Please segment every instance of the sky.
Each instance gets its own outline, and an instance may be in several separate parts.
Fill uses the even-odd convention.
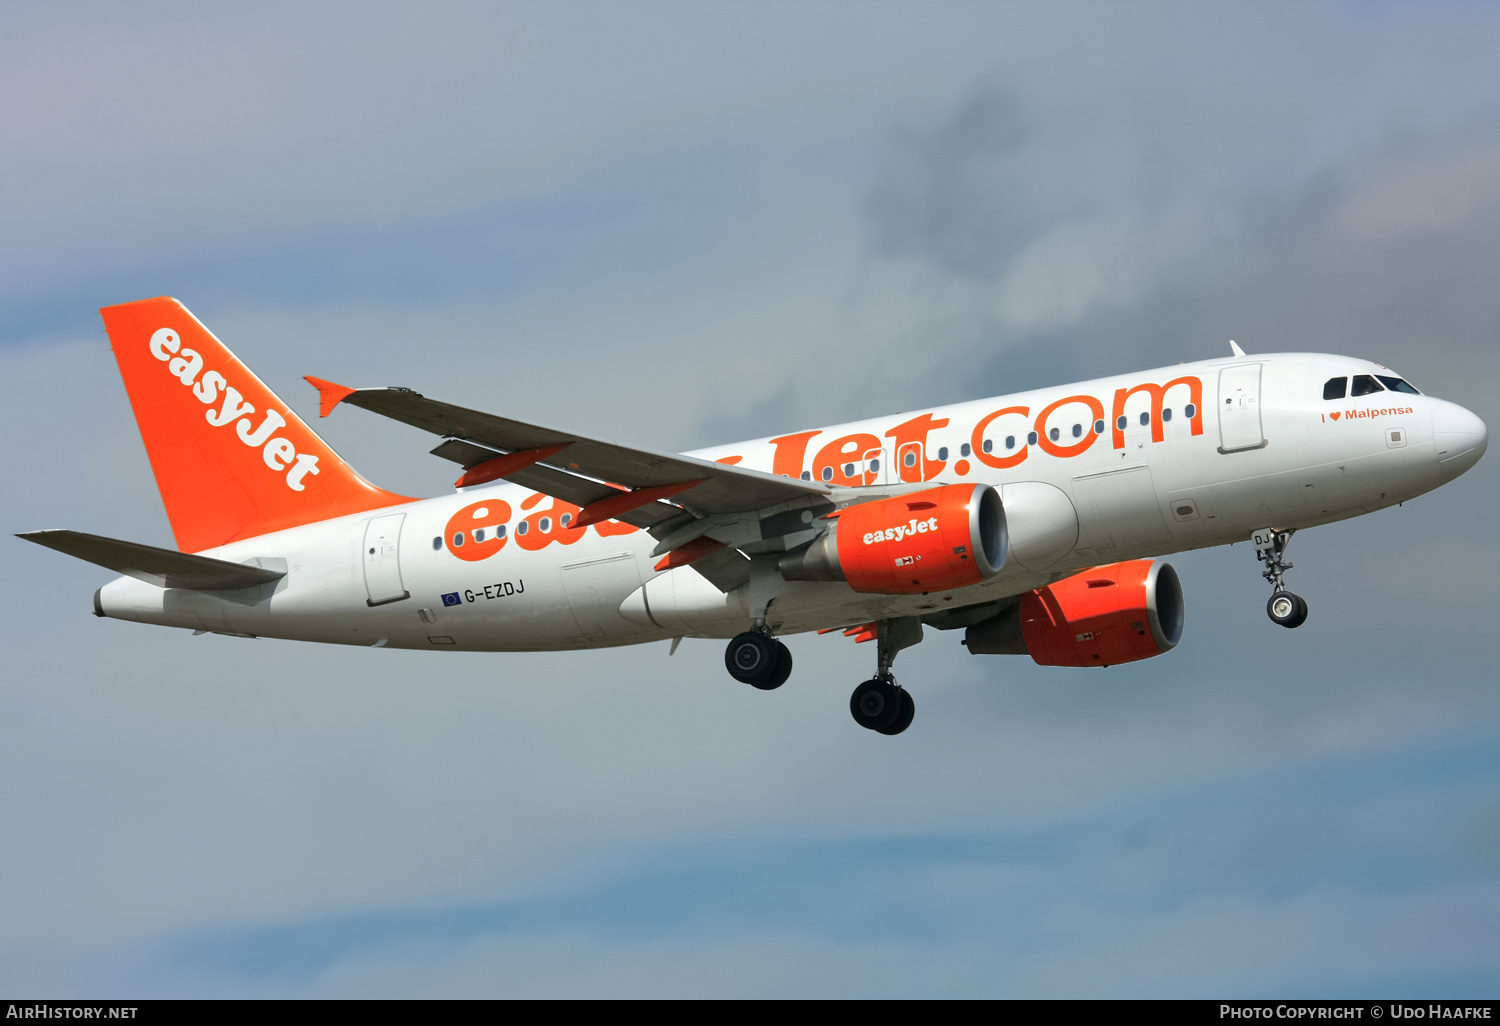
[[[0,522],[8,532],[64,527],[170,547],[171,534],[96,311],[100,306],[168,293],[180,299],[308,420],[317,408],[302,375],[413,388],[444,400],[654,449],[682,449],[1226,354],[1231,337],[1249,352],[1324,351],[1376,360],[1494,424],[1499,419],[1500,7],[1481,3],[758,3],[0,4]],[[1500,988],[1500,716],[1491,645],[1499,597],[1494,460],[1402,507],[1297,535],[1289,583],[1312,608],[1302,629],[1276,628],[1249,545],[1173,555],[1189,602],[1184,642],[1164,657],[1101,671],[1041,668],[1020,657],[969,657],[954,634],[932,631],[895,666],[919,711],[898,739],[858,730],[846,702],[875,656],[838,635],[789,638],[795,675],[772,694],[733,683],[711,640],[587,653],[502,655],[391,652],[207,636],[90,617],[90,597],[109,572],[14,539],[0,549],[0,992],[31,997],[1262,997],[1493,997]],[[404,494],[444,495],[454,475],[419,432],[347,409],[317,427],[370,480]]]

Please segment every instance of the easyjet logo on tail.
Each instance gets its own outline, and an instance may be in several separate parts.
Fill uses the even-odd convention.
[[[284,481],[291,490],[300,492],[304,490],[304,476],[318,474],[318,456],[309,454],[298,454],[292,442],[274,433],[287,424],[286,417],[274,410],[265,410],[258,426],[253,419],[256,410],[219,371],[205,368],[203,357],[194,349],[182,347],[179,331],[166,327],[155,330],[147,344],[153,356],[166,364],[165,371],[191,390],[193,395],[206,406],[205,419],[212,427],[223,428],[235,424],[235,435],[248,447],[261,449],[262,461],[271,471],[284,474]]]

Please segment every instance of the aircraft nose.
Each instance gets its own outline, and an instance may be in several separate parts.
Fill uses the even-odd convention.
[[[1448,477],[1456,477],[1476,464],[1487,448],[1487,427],[1480,418],[1468,410],[1455,404],[1444,402],[1433,413],[1433,431],[1438,460],[1443,471]]]

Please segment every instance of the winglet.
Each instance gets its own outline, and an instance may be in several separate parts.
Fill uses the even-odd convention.
[[[356,391],[356,389],[338,384],[312,376],[304,376],[304,379],[318,390],[320,399],[320,418],[326,418],[340,402]]]
[[[1235,357],[1243,357],[1247,354],[1238,345],[1234,340],[1230,340],[1230,345],[1232,352]]]

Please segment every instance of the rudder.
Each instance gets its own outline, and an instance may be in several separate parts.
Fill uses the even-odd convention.
[[[412,501],[367,483],[176,299],[160,297],[100,309],[179,549],[193,553],[237,540],[322,520]]]

